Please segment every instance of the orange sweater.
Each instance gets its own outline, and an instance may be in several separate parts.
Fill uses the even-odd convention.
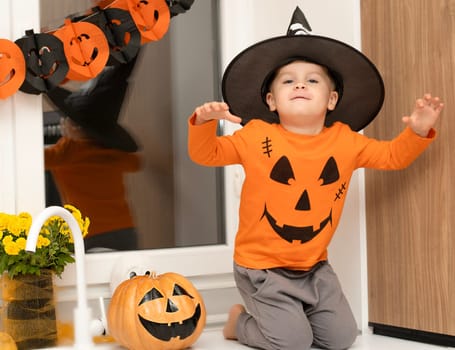
[[[123,179],[124,173],[138,171],[140,167],[140,158],[138,154],[124,152],[112,149],[102,148],[87,140],[73,140],[63,137],[56,144],[45,148],[45,168],[52,173],[63,204],[72,204],[80,210],[82,214],[90,218],[89,236],[120,229],[134,227],[133,219],[127,201]]]
[[[197,163],[208,166],[222,166],[232,164],[241,164],[245,172],[245,179],[241,193],[239,226],[235,241],[234,261],[238,264],[247,268],[262,269],[280,267],[291,269],[308,270],[318,262],[327,259],[327,248],[338,225],[352,173],[356,168],[399,169],[408,166],[431,142],[435,135],[434,130],[425,138],[420,137],[408,128],[392,141],[378,141],[352,131],[348,126],[338,122],[314,136],[295,134],[285,130],[280,124],[271,124],[258,120],[253,120],[230,136],[216,136],[217,121],[211,121],[195,127],[193,115],[189,122],[189,156]]]

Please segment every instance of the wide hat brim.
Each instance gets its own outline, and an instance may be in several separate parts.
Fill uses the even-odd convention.
[[[328,114],[325,122],[325,126],[331,126],[334,122],[339,121],[349,125],[352,130],[358,131],[364,128],[376,117],[382,106],[384,99],[384,84],[381,76],[374,64],[362,53],[354,48],[340,41],[322,36],[310,35],[299,35],[295,36],[281,36],[262,41],[249,47],[236,56],[227,67],[223,76],[222,85],[223,100],[229,105],[231,113],[242,118],[243,126],[251,119],[260,119],[273,123],[280,123],[276,113],[270,111],[262,96],[262,90],[265,79],[291,57],[303,58],[326,67],[337,75],[342,81],[343,90],[341,97],[335,109]]]
[[[70,118],[82,127],[83,127],[86,132],[101,145],[108,148],[116,149],[127,152],[136,152],[138,149],[138,145],[134,139],[120,124],[109,122],[104,124],[100,123],[93,123],[87,118],[87,114],[80,110],[72,107],[71,100],[72,92],[66,89],[60,87],[56,87],[46,94],[50,97],[51,102],[57,107],[62,116]],[[96,118],[97,116],[93,115],[91,111],[91,117]]]

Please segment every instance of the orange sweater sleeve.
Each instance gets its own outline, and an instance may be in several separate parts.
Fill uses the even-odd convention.
[[[217,120],[212,120],[200,125],[194,125],[194,115],[192,115],[188,122],[188,150],[191,160],[198,164],[208,166],[221,166],[233,164],[237,164],[241,162],[241,158],[231,137],[217,136]]]
[[[385,170],[396,170],[405,168],[411,164],[434,140],[436,136],[436,132],[432,128],[427,137],[422,137],[416,134],[407,126],[397,137],[390,141],[381,141],[365,137],[365,136],[358,134],[358,138],[362,139],[359,153],[358,155],[356,168],[364,167]]]

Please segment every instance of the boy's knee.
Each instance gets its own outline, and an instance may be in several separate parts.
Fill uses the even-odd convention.
[[[324,349],[331,350],[343,350],[347,349],[351,347],[355,341],[359,333],[356,324],[345,327],[336,327],[328,330],[326,334],[318,339],[315,339],[315,344]]]
[[[288,323],[284,328],[283,325],[280,332],[275,333],[273,338],[269,338],[274,344],[274,348],[281,350],[310,349],[313,342],[313,333],[311,328],[309,324],[300,324],[293,327]]]
[[[333,343],[333,344],[328,345],[330,346],[326,349],[335,350],[343,350],[347,349],[351,347],[355,341],[358,335],[358,330],[356,329],[350,332],[346,332],[342,334],[339,334]]]
[[[248,346],[258,348],[270,350],[309,350],[313,342],[313,333],[310,324],[301,320],[284,323],[282,322],[274,322],[269,324],[268,327],[260,327],[255,319],[251,315],[245,314],[240,314],[237,326],[237,337],[239,342]]]

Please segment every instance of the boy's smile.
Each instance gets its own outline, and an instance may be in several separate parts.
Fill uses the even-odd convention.
[[[291,97],[291,100],[309,100],[311,99],[309,95],[306,91],[298,91],[298,89],[295,93],[295,96]]]

